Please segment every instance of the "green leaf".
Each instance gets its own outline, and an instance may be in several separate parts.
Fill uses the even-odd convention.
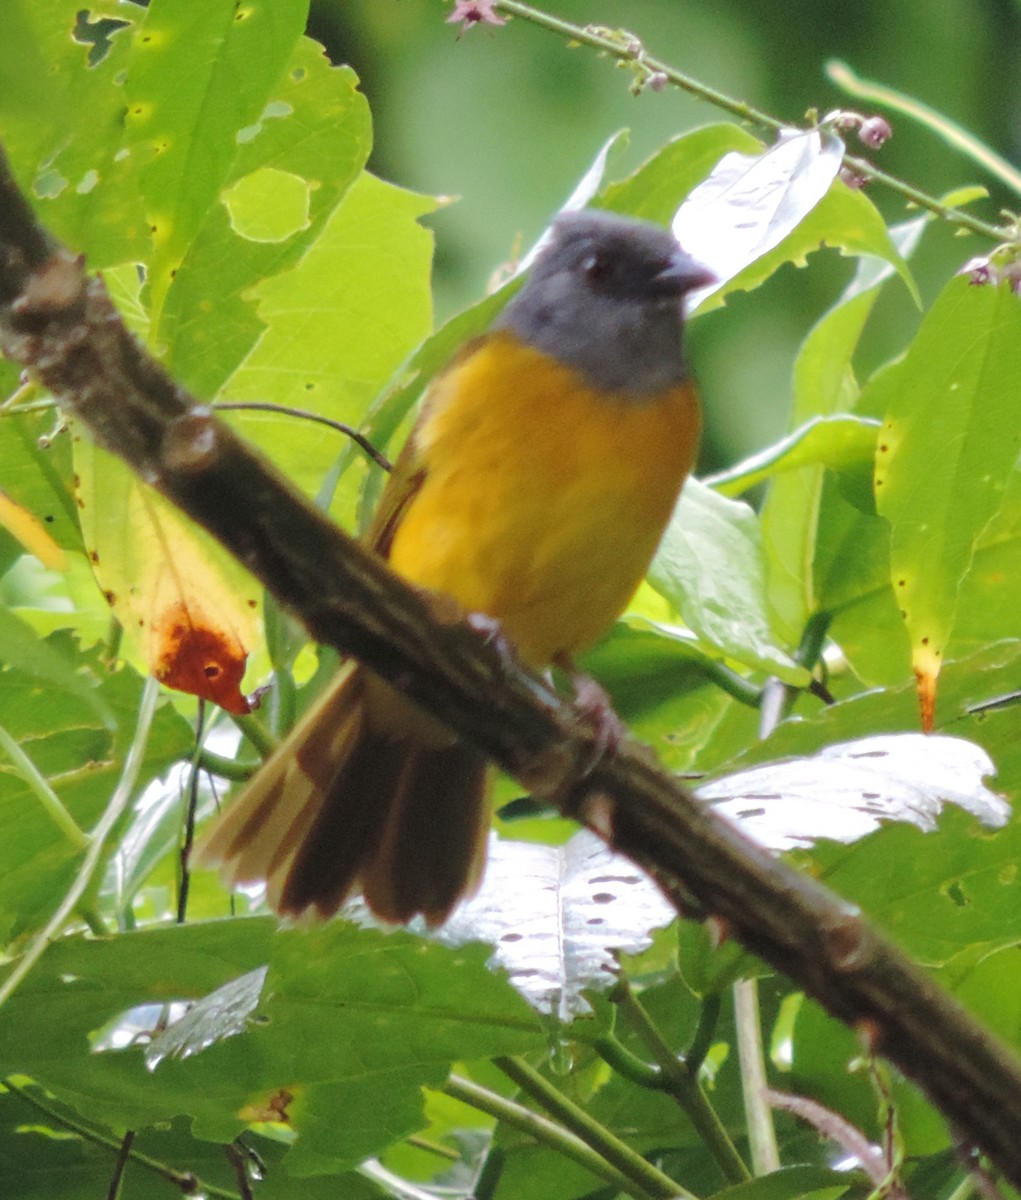
[[[937,832],[927,834],[899,824],[886,827],[845,852],[821,844],[814,853],[826,883],[841,895],[859,903],[914,957],[933,966],[945,963],[965,949],[972,953],[980,944],[986,952],[1014,944],[1021,939],[1021,884],[1016,867],[1021,850],[1021,826],[1015,824],[995,833],[977,830],[973,821],[948,808]]]
[[[692,641],[673,636],[650,620],[629,616],[616,624],[609,637],[583,656],[582,665],[608,691],[616,711],[640,739],[654,747],[658,758],[673,771],[692,771],[705,742],[717,731],[724,716],[739,707],[748,720],[747,736],[754,736],[756,711],[738,704],[713,682],[707,671],[707,655]]]
[[[0,665],[13,670],[26,677],[84,703],[92,712],[93,717],[110,730],[115,729],[115,721],[109,709],[100,696],[95,678],[89,678],[82,670],[81,656],[65,641],[45,641],[37,637],[30,626],[6,609],[0,608]]]
[[[701,481],[725,497],[737,496],[766,480],[808,466],[824,466],[834,470],[872,462],[880,422],[846,413],[813,417],[779,441],[716,475],[704,477]]]
[[[396,188],[364,172],[331,216],[320,235],[295,268],[259,283],[251,292],[266,327],[257,344],[223,389],[222,398],[229,401],[262,400],[316,411],[357,426],[368,403],[429,330],[431,323],[429,274],[433,237],[416,220],[435,206],[431,200]],[[291,480],[314,495],[345,444],[285,415],[243,413],[231,419],[272,456]]]
[[[6,131],[10,116],[42,124],[41,116],[46,113],[51,100],[51,89],[46,80],[47,66],[36,36],[33,9],[39,10],[33,0],[8,0],[4,13],[4,55],[0,57],[0,127]]]
[[[36,1087],[30,1087],[27,1094],[44,1105],[53,1115],[45,1115],[14,1092],[0,1092],[0,1169],[3,1173],[5,1200],[79,1200],[106,1195],[113,1177],[120,1133],[85,1122],[87,1128],[110,1139],[111,1145],[99,1145],[70,1130],[61,1118],[80,1127],[82,1116]],[[191,1173],[204,1182],[233,1192],[237,1187],[237,1178],[225,1146],[193,1138],[185,1120],[176,1120],[159,1129],[137,1130],[131,1144],[132,1150],[185,1175]],[[346,1200],[381,1200],[386,1193],[370,1181],[354,1173],[317,1180],[296,1180],[286,1175],[280,1162],[287,1149],[274,1140],[249,1136],[246,1141],[259,1160],[257,1195],[263,1200],[335,1200],[339,1194]],[[153,1195],[171,1195],[172,1186],[136,1162],[128,1160],[120,1200],[152,1200]]]
[[[440,1086],[454,1060],[539,1049],[543,1039],[531,1011],[507,983],[484,967],[489,948],[474,946],[452,951],[405,934],[360,930],[339,921],[312,931],[275,932],[271,919],[240,919],[138,932],[105,939],[66,939],[52,946],[6,1007],[0,1030],[0,1073],[27,1073],[91,1118],[135,1128],[183,1114],[193,1117],[196,1136],[229,1141],[244,1123],[286,1114],[300,1139],[288,1158],[288,1171],[300,1174],[334,1171],[363,1159],[423,1125],[421,1085]],[[152,1028],[167,1002],[197,999],[266,963],[270,967],[262,998],[245,1031],[185,1059],[168,1058],[148,1072],[140,1046],[94,1052],[96,1046],[109,1046],[122,1015],[133,1011],[141,1028]]]
[[[1021,578],[1021,472],[1014,471],[1008,479],[1003,503],[976,540],[971,566],[962,581],[948,653],[955,657],[963,657],[992,642],[1010,638],[1021,638],[1021,610],[1011,581]]]
[[[815,563],[824,480],[823,464],[811,464],[810,469],[773,479],[762,510],[762,527],[767,560],[769,605],[774,625],[790,642],[799,641],[808,619],[816,609],[818,586]],[[851,361],[883,284],[894,272],[889,263],[866,258],[840,300],[815,326],[804,342],[795,365],[793,423],[810,422],[824,417],[831,421],[854,407],[859,392]],[[896,230],[894,239],[899,251],[908,254],[915,248],[926,223],[919,219]],[[875,431],[858,430],[854,449],[861,451],[867,438],[871,438],[870,455],[875,451]]]
[[[688,481],[649,573],[649,582],[677,609],[702,642],[740,664],[775,675],[796,686],[804,686],[809,676],[773,638],[766,615],[764,562],[759,522],[749,505],[721,496],[694,480]]]
[[[281,76],[267,80],[258,118],[233,133],[234,153],[219,199],[213,196],[174,279],[162,313],[158,340],[166,346],[170,368],[199,395],[212,397],[253,346],[263,328],[246,289],[293,266],[318,237],[364,165],[371,143],[370,117],[364,96],[357,89],[357,77],[349,67],[332,67],[319,45],[303,37],[297,42]],[[278,239],[289,226],[294,231],[282,240],[254,240],[250,204],[261,194],[266,206],[262,218]],[[284,195],[267,195],[267,183],[284,182]],[[303,213],[307,198],[307,220],[298,220],[298,205]]]
[[[0,487],[13,499],[34,514],[44,523],[47,533],[64,549],[78,550],[83,546],[73,494],[70,438],[52,436],[58,415],[55,410],[6,414],[0,417],[0,461],[3,465]]]
[[[126,83],[126,145],[142,164],[140,184],[154,242],[149,279],[154,313],[159,314],[173,277],[228,177],[237,152],[237,132],[260,121],[271,89],[282,75],[303,28],[307,13],[306,0],[185,0],[157,0],[151,3],[133,41],[133,52]]]
[[[719,123],[680,136],[668,142],[625,180],[609,185],[598,198],[598,206],[614,211],[669,225],[682,201],[697,184],[701,182],[724,155],[731,152],[756,154],[762,151],[762,143],[747,131],[732,123]],[[697,255],[698,247],[686,247]]]
[[[826,195],[799,225],[778,246],[743,270],[701,306],[700,311],[717,306],[725,294],[737,291],[752,291],[787,263],[804,266],[810,253],[825,246],[835,248],[846,256],[863,256],[877,259],[893,267],[917,300],[917,289],[912,276],[883,219],[872,202],[862,191],[850,189],[838,179],[834,181]]]
[[[797,1165],[783,1168],[749,1182],[726,1188],[714,1193],[714,1200],[804,1200],[811,1198],[835,1200],[855,1185],[856,1180],[849,1177],[847,1172],[807,1165]]]
[[[818,529],[814,572],[818,607],[833,616],[827,633],[842,651],[857,677],[869,686],[898,685],[911,676],[909,647],[890,581],[888,524],[880,517],[865,513],[847,500],[834,480],[827,480],[824,486]]]
[[[912,660],[917,674],[935,680],[952,629],[960,584],[970,566],[978,538],[1003,501],[1004,489],[1017,461],[1019,444],[1017,381],[1021,373],[1021,303],[1009,287],[972,287],[965,278],[956,278],[944,290],[923,323],[903,363],[875,383],[886,412],[876,462],[875,485],[878,511],[890,522],[890,562],[894,591],[912,643]]]
[[[126,261],[145,261],[152,243],[139,189],[140,162],[137,155],[121,154],[126,106],[124,79],[132,57],[134,23],[145,11],[131,3],[118,6],[118,20],[126,26],[114,32],[98,61],[92,57],[89,44],[80,39],[79,13],[83,11],[77,0],[53,0],[45,5],[21,3],[21,20],[15,23],[17,43],[9,46],[5,21],[5,56],[30,64],[46,63],[43,72],[45,104],[27,109],[16,94],[0,88],[0,129],[16,173],[47,228],[73,248],[86,252],[92,269]]]

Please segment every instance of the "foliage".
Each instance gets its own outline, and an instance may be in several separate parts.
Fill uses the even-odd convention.
[[[607,903],[641,926],[597,948],[628,947],[621,983],[559,1007],[569,1025],[533,1011],[482,946],[448,944],[343,920],[320,929],[277,929],[252,895],[229,902],[214,878],[182,874],[180,849],[216,797],[197,769],[216,760],[220,781],[243,776],[269,733],[279,733],[314,688],[312,650],[248,577],[109,458],[58,424],[51,403],[0,365],[9,403],[0,426],[0,768],[0,926],[9,961],[0,980],[0,1159],[6,1196],[92,1196],[109,1183],[120,1145],[131,1149],[122,1195],[172,1194],[192,1171],[208,1195],[581,1197],[617,1195],[620,1184],[569,1149],[570,1130],[601,1158],[623,1146],[698,1195],[866,1194],[872,1185],[788,1112],[775,1114],[782,1169],[751,1182],[731,982],[758,976],[771,1079],[779,1090],[813,1096],[859,1127],[919,1196],[947,1194],[962,1174],[939,1116],[910,1085],[861,1060],[852,1035],[761,965],[687,921],[650,933],[658,918],[614,892],[586,892],[567,868],[547,883],[592,926]],[[649,579],[616,629],[586,660],[632,728],[677,772],[713,775],[925,723],[984,748],[996,765],[995,789],[1012,799],[1021,785],[1017,730],[1021,476],[1018,472],[1021,315],[1006,259],[994,259],[991,283],[950,277],[898,354],[862,381],[854,368],[873,306],[917,304],[909,261],[919,242],[949,235],[917,214],[889,230],[868,196],[834,177],[843,151],[832,130],[812,134],[786,168],[745,128],[722,122],[673,138],[626,178],[613,178],[612,151],[587,176],[585,200],[667,223],[682,208],[686,241],[722,273],[712,306],[831,246],[856,262],[856,272],[804,341],[793,378],[792,424],[783,440],[686,492]],[[165,0],[35,4],[15,3],[0,52],[0,139],[44,223],[100,269],[129,322],[187,388],[222,405],[231,422],[347,527],[357,528],[380,486],[381,471],[340,434],[297,418],[295,409],[363,429],[380,450],[391,453],[421,392],[458,343],[486,326],[513,283],[431,332],[430,237],[417,220],[437,204],[369,173],[370,115],[351,69],[332,66],[304,32],[305,0]],[[955,812],[934,833],[892,823],[850,845],[825,840],[797,855],[870,915],[1009,1042],[1021,1044],[1015,947],[1019,939],[1016,823],[993,833]],[[176,683],[208,630],[222,651],[249,656],[248,681],[276,685],[242,741],[214,717],[194,750],[195,704],[169,693],[149,725],[137,726],[147,668]],[[562,843],[563,824],[510,803],[499,826],[505,836]],[[555,968],[579,951],[568,921],[531,937],[522,917],[525,961],[543,945]],[[46,925],[76,881],[86,886],[64,937],[47,947]],[[735,255],[721,212],[728,202],[764,236]],[[556,1131],[535,1139],[520,1092],[555,1115]],[[783,685],[784,717],[761,734],[759,707]],[[182,611],[188,631],[166,665],[168,630]],[[629,1195],[665,1193],[635,1165]],[[235,713],[246,707],[236,686],[207,695]],[[699,219],[699,187],[712,173],[710,214]],[[122,783],[135,802],[126,817],[111,806]],[[577,1133],[579,1110],[598,1128]],[[21,976],[18,958],[43,952]]]

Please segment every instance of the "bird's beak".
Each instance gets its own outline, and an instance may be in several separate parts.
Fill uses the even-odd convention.
[[[653,282],[664,295],[682,296],[688,293],[718,282],[718,276],[709,268],[679,248],[671,256],[666,266],[653,277]]]

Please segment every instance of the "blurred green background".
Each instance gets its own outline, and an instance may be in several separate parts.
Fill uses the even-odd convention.
[[[375,147],[370,165],[380,175],[411,188],[458,198],[430,220],[437,234],[436,282],[438,320],[481,295],[494,268],[535,239],[612,132],[627,127],[631,141],[615,172],[628,172],[670,136],[727,116],[676,89],[630,95],[630,74],[586,48],[568,48],[560,38],[519,19],[500,29],[481,24],[463,34],[443,20],[453,7],[451,0],[314,0],[309,32],[325,44],[332,59],[355,67],[375,116]],[[837,57],[860,74],[915,96],[962,124],[1006,157],[1017,159],[1020,139],[1021,0],[550,0],[544,8],[568,20],[631,30],[656,55],[705,83],[797,124],[809,108],[858,107],[826,79],[825,63]],[[801,340],[849,278],[854,265],[827,251],[811,257],[807,271],[788,268],[751,296],[737,295],[721,310],[693,323],[689,342],[709,411],[703,469],[731,461],[768,443],[786,428],[792,364]],[[1002,208],[1021,209],[1021,198],[1006,192],[930,132],[893,115],[894,139],[875,156],[877,164],[934,195],[974,181],[990,186],[990,198],[974,207],[975,214],[994,220]],[[905,289],[894,282],[874,314],[858,366],[865,375],[907,342],[919,316]],[[926,302],[966,258],[990,249],[975,237],[960,239],[941,224],[931,229],[914,264]],[[907,215],[902,199],[877,187],[869,192],[890,222]]]

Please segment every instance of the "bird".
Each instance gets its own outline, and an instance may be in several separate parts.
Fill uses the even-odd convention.
[[[648,568],[696,456],[701,426],[700,398],[683,350],[685,297],[715,280],[712,273],[657,224],[598,209],[560,214],[522,285],[487,331],[464,345],[433,381],[376,509],[365,541],[403,579],[462,613],[492,621],[523,663],[540,671],[556,664],[573,671],[575,655],[597,642],[627,606]],[[484,867],[490,822],[485,757],[367,668],[350,659],[198,845],[197,865],[219,867],[227,885],[265,882],[268,905],[284,916],[328,919],[360,888],[369,909],[384,922],[405,923],[419,915],[436,927],[477,887]]]

